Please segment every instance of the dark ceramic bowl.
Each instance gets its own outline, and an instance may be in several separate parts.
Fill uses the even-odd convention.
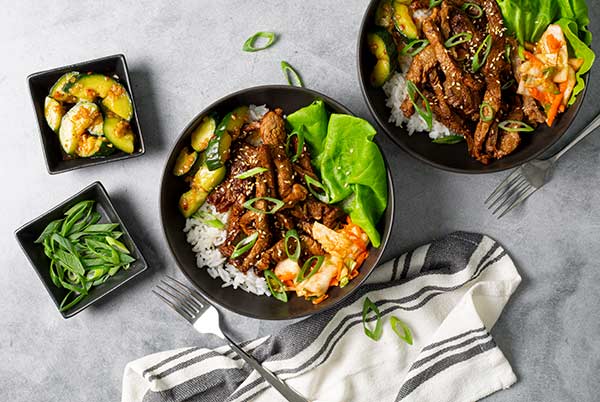
[[[61,313],[64,318],[69,318],[80,312],[92,304],[109,294],[147,269],[147,264],[144,258],[114,207],[103,185],[99,182],[95,182],[90,185],[45,213],[16,230],[15,235],[18,242],[58,309],[67,291],[54,285],[49,274],[50,261],[44,253],[44,247],[34,242],[51,221],[62,218],[67,210],[78,202],[86,200],[95,200],[94,209],[102,215],[99,223],[118,223],[123,234],[120,239],[131,252],[131,256],[137,259],[130,266],[128,270],[121,269],[117,274],[110,278],[103,284],[92,288],[87,297],[83,298],[80,302],[71,308]]]
[[[575,104],[570,107],[558,117],[553,127],[541,126],[533,132],[522,136],[523,141],[515,152],[502,159],[493,161],[487,165],[482,164],[469,156],[465,142],[452,145],[434,144],[426,133],[414,133],[410,137],[405,127],[398,127],[393,123],[389,122],[390,110],[386,105],[386,97],[382,89],[372,87],[369,80],[375,61],[369,50],[367,43],[367,34],[375,28],[374,15],[379,0],[371,0],[364,15],[358,38],[357,57],[359,80],[364,98],[374,118],[391,140],[401,148],[416,158],[438,168],[459,173],[490,173],[513,168],[541,156],[548,149],[563,136],[575,118],[582,104],[585,94],[585,90],[579,95]],[[586,74],[586,84],[590,75]]]
[[[172,173],[174,163],[180,150],[190,144],[190,135],[205,115],[216,112],[221,116],[238,106],[252,104],[260,105],[265,104],[270,108],[281,107],[285,113],[289,114],[309,104],[318,98],[323,99],[330,112],[352,114],[347,108],[335,101],[315,91],[297,87],[272,85],[250,88],[228,95],[209,106],[195,117],[178,138],[164,167],[160,196],[161,221],[168,245],[179,267],[184,274],[198,289],[211,302],[243,315],[255,318],[279,320],[296,318],[313,314],[332,307],[347,297],[356,290],[378,264],[389,238],[393,217],[394,204],[392,182],[388,169],[388,206],[378,226],[382,239],[380,248],[371,248],[368,258],[360,269],[360,274],[344,288],[335,287],[329,291],[329,298],[317,305],[294,296],[285,304],[272,297],[258,296],[230,287],[223,288],[221,279],[212,279],[205,269],[201,269],[196,266],[196,259],[191,246],[187,241],[183,231],[185,220],[178,209],[179,196],[187,190],[185,182],[179,177],[175,177]]]
[[[126,62],[123,54],[114,55],[31,74],[27,79],[40,133],[42,149],[46,162],[48,174],[58,174],[76,169],[114,161],[127,159],[143,155],[145,151],[144,143],[138,117],[134,96]],[[119,81],[125,88],[130,95],[133,107],[133,115],[129,123],[136,138],[135,147],[131,155],[118,150],[111,155],[86,158],[65,159],[66,155],[62,149],[58,136],[48,125],[44,116],[44,101],[54,83],[64,74],[71,71],[77,71],[81,73],[92,72],[104,74],[108,76],[117,76]]]

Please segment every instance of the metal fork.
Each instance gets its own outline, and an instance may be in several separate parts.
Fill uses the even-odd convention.
[[[538,159],[531,162],[527,163],[516,169],[496,188],[484,202],[491,210],[495,205],[496,207],[491,214],[495,215],[500,212],[497,218],[501,218],[525,200],[549,181],[552,170],[557,160],[578,143],[600,126],[600,114],[598,114],[591,123],[587,125],[579,135],[559,152],[550,158],[544,159]]]
[[[291,402],[310,402],[299,394],[269,370],[264,367],[250,355],[241,348],[226,334],[221,330],[221,316],[219,311],[213,306],[198,292],[194,289],[167,275],[167,280],[161,280],[161,284],[151,291],[156,295],[185,319],[200,333],[208,333],[213,334],[225,340],[233,350],[255,370],[286,399]]]

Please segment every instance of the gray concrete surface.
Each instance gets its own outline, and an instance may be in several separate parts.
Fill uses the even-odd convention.
[[[126,362],[153,352],[190,345],[210,345],[210,339],[203,338],[151,295],[150,288],[166,273],[178,275],[160,229],[158,209],[159,180],[165,157],[179,132],[197,112],[216,99],[238,89],[259,84],[284,83],[278,62],[285,58],[301,72],[307,85],[334,97],[362,116],[370,118],[358,86],[355,62],[355,42],[366,1],[179,1],[145,2],[128,0],[117,2],[12,2],[0,11],[0,48],[3,62],[0,71],[1,170],[0,313],[0,399],[4,401],[119,401],[122,372]],[[598,262],[600,218],[600,134],[589,137],[562,160],[552,182],[516,211],[499,222],[482,206],[485,198],[507,173],[479,176],[449,174],[420,163],[395,147],[382,135],[379,139],[394,170],[397,203],[394,235],[386,254],[391,257],[453,230],[480,231],[500,240],[516,261],[524,281],[492,332],[519,376],[519,383],[486,399],[490,401],[597,401],[600,393],[600,345],[599,298],[600,268]],[[15,228],[97,179],[104,183],[151,265],[150,271],[113,297],[66,321],[61,318],[12,236]],[[25,77],[32,72],[120,52],[127,56],[147,145],[145,157],[51,177],[46,173]],[[600,111],[599,68],[593,69],[586,101],[568,136],[572,137]],[[246,37],[259,30],[274,30],[280,34],[279,43],[268,51],[249,54],[239,50]],[[281,324],[251,320],[229,313],[228,319],[241,339],[264,334]],[[600,6],[592,1],[591,21],[600,21]],[[600,25],[591,23],[595,36],[600,39]]]

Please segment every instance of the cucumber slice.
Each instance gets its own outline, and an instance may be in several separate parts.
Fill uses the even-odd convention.
[[[209,194],[214,188],[224,180],[226,173],[226,167],[222,166],[214,170],[210,170],[205,161],[202,162],[192,181],[191,188],[204,191]]]
[[[125,120],[130,121],[132,117],[133,113],[133,105],[130,97],[125,88],[120,84],[115,82],[115,84],[111,87],[106,96],[102,101],[102,105],[104,106]]]
[[[98,136],[102,136],[103,134],[103,126],[104,120],[101,113],[100,113],[92,123],[90,127],[88,129],[89,133]]]
[[[249,110],[247,106],[240,106],[225,116],[217,128],[214,137],[210,140],[206,150],[206,164],[210,170],[215,170],[223,166],[229,157],[229,150],[232,142],[232,138],[248,120]]]
[[[61,76],[52,87],[49,92],[49,96],[58,101],[70,103],[76,103],[78,98],[68,93],[65,86],[70,85],[77,80],[78,72],[74,71],[73,72],[69,72]]]
[[[391,27],[393,22],[392,19],[392,6],[389,0],[380,0],[377,8],[375,14],[375,24],[379,26],[387,29]]]
[[[133,108],[131,100],[125,88],[113,78],[100,74],[87,74],[85,75],[79,75],[77,79],[70,85],[66,86],[70,94],[80,99],[84,99],[90,101],[94,101],[97,97],[102,98],[102,104],[108,109],[122,118],[128,121],[132,118]]]
[[[109,141],[118,149],[129,154],[133,153],[135,138],[130,126],[128,122],[114,115],[107,115],[104,120],[104,134]]]
[[[201,121],[199,126],[193,131],[191,138],[191,144],[195,151],[200,152],[204,151],[207,147],[210,140],[215,133],[217,123],[214,116],[205,116]]]
[[[105,137],[101,136],[92,135],[87,133],[84,133],[80,136],[75,153],[77,156],[81,157],[104,156],[114,152],[114,147]]]
[[[96,104],[84,101],[80,101],[75,105],[63,116],[59,130],[59,140],[64,151],[68,154],[74,154],[77,148],[79,139],[82,135],[92,124],[100,113],[98,106]]]
[[[208,193],[200,189],[193,188],[181,195],[179,202],[179,208],[185,218],[188,218],[196,212],[204,203],[208,197]]]
[[[410,13],[409,7],[406,5],[404,0],[391,0],[392,10],[392,17],[395,27],[399,33],[410,41],[411,40],[418,39],[418,31]]]
[[[173,174],[176,176],[181,176],[189,172],[196,161],[198,157],[198,152],[191,150],[187,147],[182,149],[177,158],[173,170]]]
[[[370,78],[371,84],[375,87],[380,87],[389,79],[396,66],[397,52],[392,37],[387,31],[381,29],[367,35],[367,43],[372,54],[376,57],[377,61]]]
[[[47,122],[49,126],[53,131],[58,133],[59,128],[61,123],[61,120],[65,113],[64,109],[60,102],[48,96],[46,96],[44,104],[44,115]]]

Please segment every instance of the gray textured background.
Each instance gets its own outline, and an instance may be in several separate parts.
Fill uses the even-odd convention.
[[[210,344],[149,293],[162,274],[177,272],[160,230],[158,207],[159,177],[170,146],[187,122],[209,103],[233,91],[253,85],[284,82],[278,62],[285,58],[301,72],[307,85],[337,99],[361,116],[370,118],[360,92],[355,65],[355,41],[366,1],[169,1],[151,3],[128,0],[114,7],[100,1],[79,3],[18,1],[0,11],[0,50],[4,62],[0,72],[1,160],[2,206],[0,308],[0,399],[7,401],[119,401],[123,369],[128,361],[163,349]],[[600,271],[598,261],[600,218],[599,166],[600,135],[591,136],[562,160],[552,182],[515,212],[498,222],[483,206],[483,200],[507,173],[473,176],[445,173],[412,159],[382,136],[378,137],[393,168],[398,203],[394,234],[386,255],[390,257],[454,230],[480,231],[497,239],[507,248],[520,269],[524,281],[492,332],[520,379],[511,389],[490,396],[489,401],[597,401],[600,390],[600,324],[598,319]],[[13,230],[95,180],[102,180],[151,265],[150,271],[114,296],[67,321],[62,319],[14,240]],[[25,77],[32,72],[120,52],[126,54],[148,150],[144,157],[51,177],[46,173]],[[585,104],[569,133],[569,138],[588,123],[599,110],[598,65],[593,69]],[[250,54],[239,51],[244,40],[257,30],[275,30],[281,35],[279,43],[267,51]],[[266,333],[278,325],[230,315],[240,338]],[[600,21],[600,6],[590,0],[592,21]],[[600,38],[600,24],[591,23],[596,39]]]

